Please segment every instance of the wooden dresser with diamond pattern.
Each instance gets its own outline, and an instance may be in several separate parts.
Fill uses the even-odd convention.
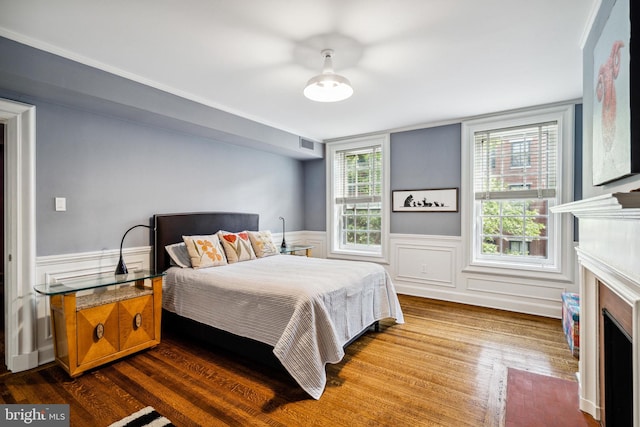
[[[93,368],[145,349],[155,346],[160,343],[162,298],[162,275],[142,271],[120,276],[110,275],[101,275],[94,279],[70,280],[48,285],[37,286],[36,291],[49,296],[56,361],[73,377]]]

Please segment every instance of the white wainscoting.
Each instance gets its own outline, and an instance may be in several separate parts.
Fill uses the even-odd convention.
[[[416,296],[461,302],[461,297],[459,289],[459,274],[461,267],[461,237],[400,234],[392,234],[390,240],[390,263],[388,269],[398,293]]]
[[[415,287],[456,288],[456,262],[458,258],[457,242],[452,239],[431,239],[427,240],[406,235],[404,238],[395,237],[391,239],[391,249],[390,264],[395,282],[404,284],[407,288]]]
[[[102,273],[114,272],[119,258],[119,250],[105,251],[47,256],[36,258],[36,284],[54,283],[59,280],[96,275]],[[38,365],[54,361],[54,350],[50,315],[49,298],[36,293],[35,297],[36,327],[36,343],[38,350]],[[152,263],[151,257],[152,247],[140,247],[138,248],[124,248],[123,254],[128,270],[133,271],[145,269],[151,269]]]
[[[392,234],[391,239],[391,262],[388,268],[398,293],[463,303],[557,318],[561,318],[561,293],[566,290],[577,292],[577,285],[572,282],[543,280],[530,276],[505,275],[463,272],[462,267],[463,242],[461,237],[421,235]]]
[[[327,258],[327,241],[325,232],[309,231],[304,231],[296,233],[297,243],[294,244],[301,244],[314,246],[311,252],[313,257],[322,258]]]

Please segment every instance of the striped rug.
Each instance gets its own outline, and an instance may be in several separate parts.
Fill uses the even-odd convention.
[[[126,417],[121,420],[110,425],[109,427],[152,427],[173,426],[173,424],[167,419],[161,415],[151,406],[148,406]]]

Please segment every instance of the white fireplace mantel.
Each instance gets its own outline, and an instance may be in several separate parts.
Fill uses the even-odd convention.
[[[613,193],[565,204],[551,208],[553,213],[570,213],[579,218],[579,245],[577,249],[580,281],[580,359],[579,363],[580,395],[580,409],[590,414],[596,419],[601,418],[599,365],[600,361],[598,326],[600,315],[598,308],[599,297],[598,282],[602,282],[620,298],[632,307],[632,349],[634,408],[633,427],[640,427],[640,411],[638,402],[640,398],[640,249],[640,191],[627,193]]]
[[[588,218],[631,219],[640,220],[640,192],[632,192],[628,193],[611,193],[587,199],[564,204],[550,208],[553,213],[570,213],[579,218]]]

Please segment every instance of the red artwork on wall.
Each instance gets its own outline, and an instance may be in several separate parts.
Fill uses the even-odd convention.
[[[638,98],[640,85],[632,77],[638,70],[638,56],[631,57],[632,36],[639,33],[630,31],[636,21],[640,8],[629,0],[615,0],[601,9],[602,16],[607,18],[596,34],[592,51],[593,65],[592,74],[593,81],[592,91],[592,185],[605,185],[640,172],[640,127]]]
[[[615,139],[616,127],[616,91],[614,81],[618,76],[620,69],[621,54],[620,51],[624,46],[624,42],[617,40],[613,45],[609,58],[600,66],[596,88],[596,92],[597,100],[602,103],[602,136],[605,150],[609,151]]]

